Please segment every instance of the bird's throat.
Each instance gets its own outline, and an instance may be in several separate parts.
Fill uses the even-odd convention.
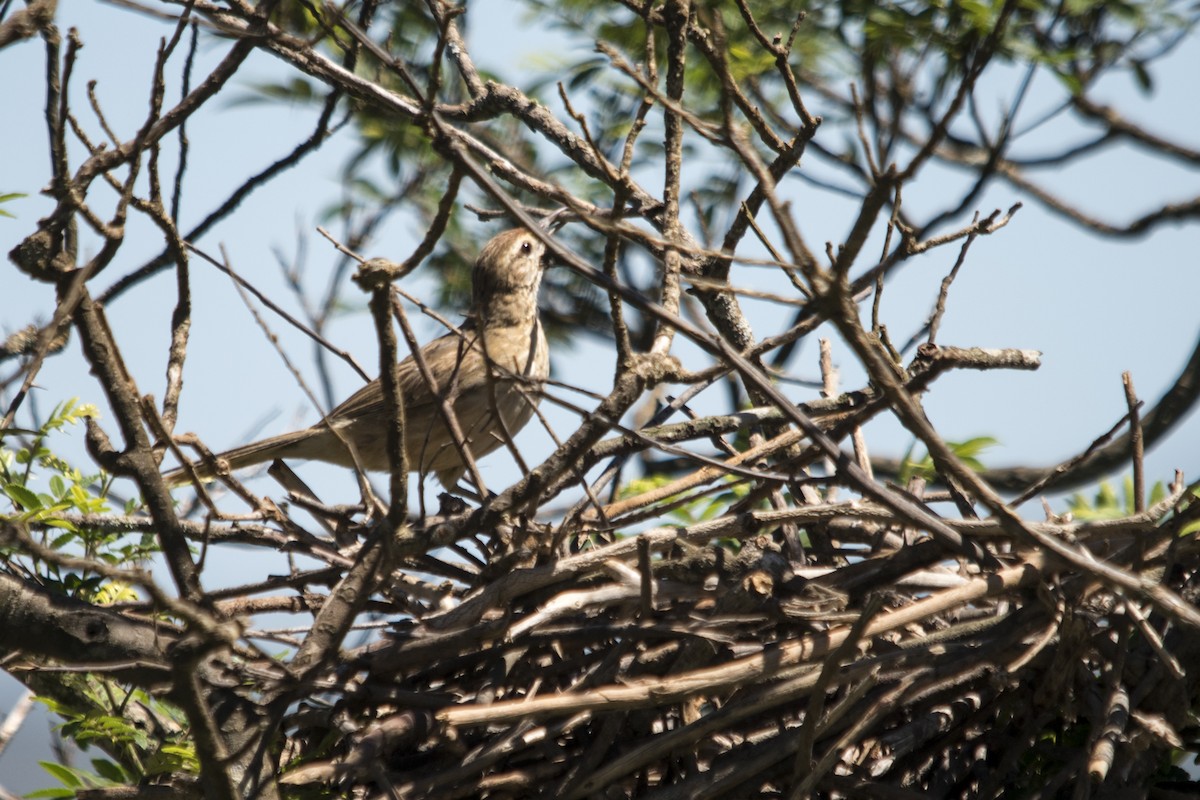
[[[489,297],[483,307],[475,309],[485,327],[500,326],[532,326],[537,316],[537,286],[532,287],[522,287],[513,291],[498,292]]]

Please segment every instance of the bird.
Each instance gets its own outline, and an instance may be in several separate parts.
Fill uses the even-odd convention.
[[[419,351],[438,387],[427,384],[413,355],[398,364],[399,381],[405,414],[404,446],[410,472],[433,473],[446,490],[453,492],[467,468],[440,409],[442,397],[448,398],[469,453],[476,460],[502,446],[532,419],[542,383],[549,377],[549,348],[538,310],[538,293],[545,265],[546,246],[528,230],[517,228],[498,233],[483,246],[472,268],[472,308],[464,325],[426,344]],[[365,385],[311,427],[243,445],[216,455],[232,471],[277,459],[316,460],[350,468],[356,463],[346,444],[352,445],[360,465],[368,471],[390,470],[384,431],[388,413],[378,378]],[[163,476],[170,486],[192,483],[193,475],[182,467]],[[216,477],[212,462],[194,464],[195,478],[204,481]]]

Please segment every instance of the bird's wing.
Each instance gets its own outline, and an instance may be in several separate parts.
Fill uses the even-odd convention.
[[[481,358],[476,344],[473,320],[469,320],[460,327],[461,333],[451,332],[428,343],[420,351],[431,373],[438,374],[443,370],[438,365],[456,365],[451,380],[456,382],[460,390],[465,387],[465,376],[480,373],[479,369],[473,369],[473,361]],[[398,365],[399,382],[408,418],[421,418],[423,409],[437,402],[437,398],[425,380],[414,358],[410,356]],[[384,403],[380,385],[377,379],[361,388],[331,411],[325,421],[333,422],[358,419],[382,412]],[[439,384],[438,390],[444,393],[449,386]]]

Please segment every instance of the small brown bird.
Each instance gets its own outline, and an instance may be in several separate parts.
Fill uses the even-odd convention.
[[[503,445],[508,435],[515,435],[532,417],[541,382],[549,376],[548,346],[538,314],[537,301],[546,247],[533,235],[522,228],[499,233],[484,246],[474,266],[472,314],[459,330],[439,337],[421,348],[422,356],[437,384],[436,391],[425,382],[412,356],[399,363],[399,377],[405,412],[405,449],[410,471],[433,472],[444,487],[452,490],[467,469],[439,408],[441,396],[448,397],[472,457],[478,459]],[[386,411],[378,378],[357,391],[314,426],[235,448],[218,455],[233,470],[279,458],[312,459],[349,467],[355,464],[345,444],[333,433],[336,429],[354,449],[362,466],[369,470],[389,470],[384,431]],[[180,468],[163,476],[172,485],[188,484],[192,477]],[[198,463],[195,470],[201,481],[214,477],[213,469]]]

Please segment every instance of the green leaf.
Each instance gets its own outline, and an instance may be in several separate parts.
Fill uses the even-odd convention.
[[[124,784],[129,782],[129,778],[121,767],[112,761],[96,758],[91,761],[92,766],[96,773],[105,779],[115,784]]]
[[[63,765],[54,762],[44,761],[38,763],[57,780],[66,787],[75,788],[80,788],[84,787],[84,781],[77,771]]]
[[[1082,81],[1076,76],[1062,71],[1055,71],[1052,73],[1063,84],[1071,95],[1078,95],[1082,93],[1083,89]]]
[[[41,435],[40,431],[15,427],[9,427],[11,428],[0,429],[0,440],[2,440],[4,436],[12,435],[19,436],[36,436]]]
[[[962,458],[972,458],[977,456],[985,450],[998,444],[998,439],[988,436],[981,436],[969,439],[959,443],[950,445],[955,454]]]
[[[78,538],[74,533],[67,533],[54,538],[50,545],[53,550],[60,550],[68,544]]]
[[[79,536],[79,531],[75,524],[67,520],[50,518],[50,519],[44,520],[44,524],[50,527],[66,530],[72,534],[72,536]]]
[[[0,194],[0,203],[3,203],[26,197],[27,195],[19,193],[6,193],[4,194]],[[0,209],[0,217],[16,218],[14,214],[10,213],[3,209]]]
[[[73,789],[63,788],[47,788],[26,794],[25,797],[31,800],[39,800],[42,798],[76,798],[76,793]]]
[[[4,492],[11,500],[26,511],[36,511],[42,509],[42,503],[36,494],[25,487],[15,483],[11,483],[4,486]]]
[[[1131,59],[1130,63],[1136,83],[1143,94],[1148,95],[1153,92],[1153,79],[1144,61],[1137,59]]]

